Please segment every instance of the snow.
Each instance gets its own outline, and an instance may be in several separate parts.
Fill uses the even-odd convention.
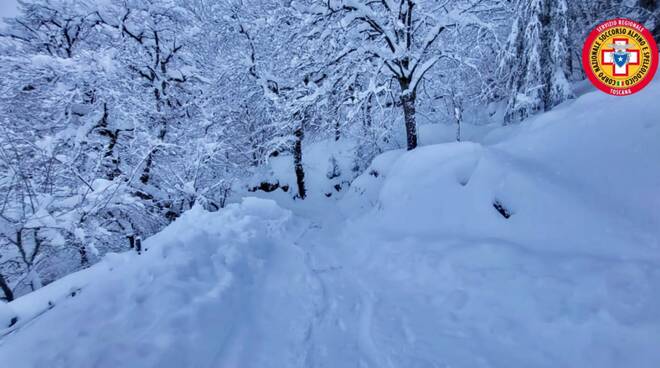
[[[16,314],[13,310],[11,306],[10,307],[7,303],[1,302],[0,303],[0,329],[8,328],[9,326],[13,324],[15,317],[16,319]]]
[[[311,318],[313,309],[302,251],[291,243],[296,233],[291,214],[271,201],[247,198],[240,204],[230,205],[225,211],[209,214],[196,207],[162,232],[146,241],[144,246],[149,249],[142,257],[132,254],[111,255],[98,265],[70,276],[12,303],[18,311],[53,300],[59,294],[60,298],[49,311],[34,310],[21,317],[21,324],[0,342],[0,361],[10,367],[115,367],[119,366],[164,367],[246,366],[242,362],[250,358],[250,366],[263,366],[266,362],[275,366],[288,366],[292,353],[289,348],[304,340],[307,326],[288,319],[290,315]],[[50,341],[49,346],[26,355],[45,341]],[[290,314],[279,314],[284,309]]]
[[[339,185],[347,189],[351,181],[359,174],[352,171],[355,165],[354,158],[355,149],[357,142],[348,138],[336,143],[333,138],[310,145],[303,145],[303,155],[305,174],[305,182],[310,196],[315,197],[326,198],[326,194],[332,194],[333,199],[343,195],[343,190],[337,191],[334,185]],[[291,198],[291,192],[295,190],[296,182],[291,155],[284,154],[269,160],[269,173],[258,172],[250,186],[258,186],[265,177],[273,183],[278,182],[282,186],[288,185],[291,189],[286,193],[278,189],[276,199]],[[337,177],[332,177],[327,174],[333,171],[333,165],[336,165]]]
[[[214,214],[195,207],[163,231],[145,241],[146,254],[110,254],[98,265],[64,278],[0,308],[11,308],[20,317],[17,324],[0,332],[0,361],[11,367],[445,367],[548,367],[655,368],[660,358],[660,178],[656,160],[660,157],[659,83],[653,83],[633,98],[617,98],[597,92],[581,92],[577,99],[519,125],[500,128],[467,127],[469,142],[455,143],[442,126],[421,129],[435,134],[420,149],[389,151],[377,157],[340,199],[314,195],[307,201],[292,201],[290,192],[257,193]],[[327,188],[329,158],[334,156],[346,180],[350,175],[349,144],[336,148],[329,140],[305,150],[310,192],[321,193]],[[290,165],[282,155],[272,161],[272,174],[283,182]],[[497,202],[511,215],[506,219],[494,206]],[[0,309],[0,323],[7,313]]]

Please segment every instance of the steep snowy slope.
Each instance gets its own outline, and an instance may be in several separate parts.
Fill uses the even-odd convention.
[[[4,307],[0,317],[19,316],[16,325],[0,331],[0,361],[2,367],[385,367],[656,368],[660,358],[660,103],[660,82],[633,97],[616,98],[593,92],[516,127],[495,129],[479,143],[451,143],[426,146],[412,152],[392,151],[377,157],[370,169],[357,179],[341,202],[316,197],[309,201],[273,200],[249,198],[218,213],[208,213],[196,208],[145,244],[150,250],[143,255],[125,254],[108,256],[100,265],[70,276]]]

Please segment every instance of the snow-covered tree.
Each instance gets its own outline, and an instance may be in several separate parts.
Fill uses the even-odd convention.
[[[574,98],[569,81],[568,10],[566,0],[532,0],[530,1],[518,1],[515,11],[515,16],[508,41],[500,61],[500,69],[506,81],[505,93],[508,97],[505,118],[505,123],[517,122],[537,113],[548,110],[567,99]]]
[[[571,83],[583,77],[579,61],[583,38],[603,17],[626,16],[639,20],[658,33],[658,4],[645,0],[532,0],[528,1],[482,0],[433,1],[429,0],[374,1],[352,0],[158,0],[138,1],[34,0],[19,2],[19,12],[0,32],[0,245],[0,298],[12,299],[76,270],[90,266],[106,253],[129,249],[132,240],[157,232],[195,204],[217,211],[243,191],[251,190],[280,188],[300,200],[310,195],[313,172],[303,156],[315,141],[354,145],[353,172],[348,174],[336,156],[329,157],[327,170],[320,169],[326,180],[349,180],[368,167],[373,157],[389,149],[417,147],[419,124],[451,123],[458,127],[456,138],[461,139],[460,127],[475,116],[492,114],[484,102],[507,102],[507,123],[551,108],[572,97]],[[271,183],[269,165],[276,156],[289,160],[292,183]]]

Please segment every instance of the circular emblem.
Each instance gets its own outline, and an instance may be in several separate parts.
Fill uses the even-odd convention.
[[[624,96],[633,94],[641,90],[654,78],[658,65],[658,47],[650,32],[643,25],[628,19],[620,18],[606,21],[595,28],[590,34],[583,49],[583,66],[586,74],[593,84],[601,90],[611,95]]]

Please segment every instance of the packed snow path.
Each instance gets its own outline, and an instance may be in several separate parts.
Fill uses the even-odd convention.
[[[391,367],[524,368],[657,368],[660,357],[660,158],[659,83],[655,83],[633,99],[618,99],[593,92],[519,127],[495,130],[480,143],[442,144],[423,147],[412,152],[394,151],[378,156],[369,170],[355,180],[343,200],[315,198],[303,202],[280,198],[247,198],[214,214],[195,208],[162,232],[144,242],[149,251],[140,256],[130,253],[107,256],[99,265],[67,277],[0,308],[0,366],[16,368],[128,367],[181,368]],[[5,329],[13,316],[18,316],[18,323]]]

